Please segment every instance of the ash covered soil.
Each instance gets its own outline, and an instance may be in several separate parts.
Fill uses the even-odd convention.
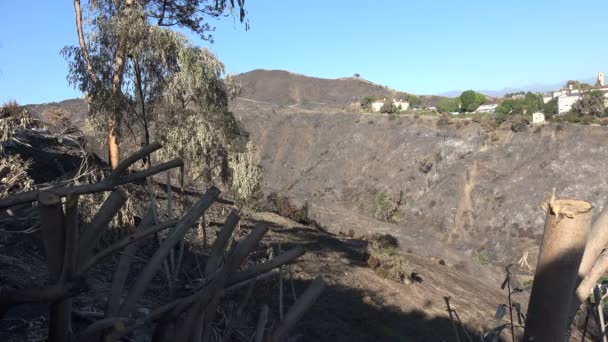
[[[442,258],[466,271],[483,273],[485,278],[499,284],[501,270],[505,265],[518,262],[527,251],[529,266],[516,267],[522,277],[530,276],[536,260],[545,218],[540,205],[556,187],[557,197],[581,199],[593,203],[595,216],[605,207],[608,191],[608,174],[601,171],[608,169],[608,148],[605,143],[608,132],[607,127],[552,124],[541,126],[514,126],[510,124],[488,128],[469,119],[454,119],[442,124],[436,117],[395,116],[339,112],[319,113],[291,108],[283,110],[237,102],[233,105],[235,114],[258,146],[265,177],[265,190],[287,193],[302,202],[307,201],[316,220],[333,232],[353,230],[358,233],[386,232],[398,236],[403,249],[422,256]],[[374,219],[372,214],[374,197],[379,191],[402,196],[397,209],[388,222]]]

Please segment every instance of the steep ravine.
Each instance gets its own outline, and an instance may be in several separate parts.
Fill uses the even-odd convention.
[[[265,174],[265,190],[286,192],[300,201],[308,201],[317,220],[334,231],[353,229],[358,232],[389,231],[398,235],[404,248],[423,255],[451,258],[454,265],[466,259],[482,263],[488,262],[499,265],[518,261],[524,250],[539,243],[543,228],[544,216],[539,205],[555,186],[558,196],[584,199],[593,202],[596,216],[604,206],[608,197],[608,148],[607,144],[608,128],[596,126],[550,125],[531,127],[514,133],[508,126],[487,132],[477,123],[461,120],[438,128],[437,119],[342,113],[288,113],[269,111],[236,111],[236,115],[258,145]],[[391,224],[371,219],[370,210],[374,194],[378,191],[393,193],[403,192],[405,198]]]

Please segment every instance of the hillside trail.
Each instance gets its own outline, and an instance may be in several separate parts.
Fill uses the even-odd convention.
[[[318,302],[304,318],[299,329],[307,341],[454,341],[453,327],[446,310],[445,296],[450,298],[450,305],[457,313],[463,325],[460,332],[464,341],[465,333],[476,337],[483,331],[487,331],[503,323],[493,318],[497,305],[506,301],[506,294],[497,287],[489,286],[474,276],[464,273],[453,267],[441,264],[437,259],[418,256],[404,252],[402,256],[413,268],[419,280],[404,284],[384,278],[366,266],[365,253],[367,242],[361,239],[340,236],[302,225],[272,213],[256,213],[252,219],[266,222],[271,226],[273,243],[282,243],[285,248],[291,245],[303,245],[308,252],[292,266],[295,281],[305,281],[315,276],[322,276],[329,286]],[[525,302],[526,294],[520,294],[521,302]]]
[[[474,161],[472,166],[465,171],[463,182],[464,184],[461,197],[459,200],[454,219],[454,223],[452,231],[448,236],[448,243],[452,242],[456,239],[467,240],[471,239],[470,238],[464,225],[472,225],[473,223],[472,213],[473,209],[471,197],[471,194],[475,186],[478,172],[477,161]]]

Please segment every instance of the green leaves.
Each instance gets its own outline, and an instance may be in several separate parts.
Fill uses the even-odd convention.
[[[530,92],[524,94],[516,94],[521,96],[515,97],[507,98],[502,101],[496,110],[496,113],[503,116],[510,115],[532,115],[533,113],[545,110],[545,103],[544,105],[542,94],[537,94]],[[553,107],[547,107],[547,111],[552,111]],[[555,101],[555,112],[557,109],[557,104]]]
[[[440,113],[451,112],[458,112],[460,109],[460,102],[459,98],[451,99],[453,98],[445,98],[440,100],[437,104],[437,109]]]
[[[237,153],[230,158],[230,167],[233,173],[232,178],[232,188],[236,201],[240,206],[249,207],[253,206],[255,200],[261,188],[262,176],[262,170],[259,164],[256,152],[257,152],[252,142],[251,141],[247,143],[245,152]]]
[[[462,93],[459,97],[460,101],[462,105],[462,110],[465,112],[471,112],[475,111],[478,107],[486,102],[486,98],[485,95],[476,92],[472,90],[467,90]]]
[[[606,108],[605,103],[606,99],[603,92],[596,90],[589,92],[585,93],[581,99],[573,105],[572,110],[580,115],[587,116],[587,115],[600,117],[605,116],[605,112]]]

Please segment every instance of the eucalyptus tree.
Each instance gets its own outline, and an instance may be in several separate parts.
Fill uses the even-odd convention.
[[[85,94],[90,106],[90,118],[96,129],[107,134],[109,162],[112,168],[117,167],[120,157],[119,146],[125,127],[139,121],[148,132],[149,112],[163,98],[164,89],[179,70],[178,57],[187,58],[186,50],[190,49],[195,56],[197,50],[189,46],[186,39],[172,30],[177,29],[189,31],[208,41],[213,41],[210,19],[233,15],[248,28],[243,0],[89,0],[83,7],[80,0],[73,0],[79,45],[66,47],[62,51],[69,64],[68,80]]]

